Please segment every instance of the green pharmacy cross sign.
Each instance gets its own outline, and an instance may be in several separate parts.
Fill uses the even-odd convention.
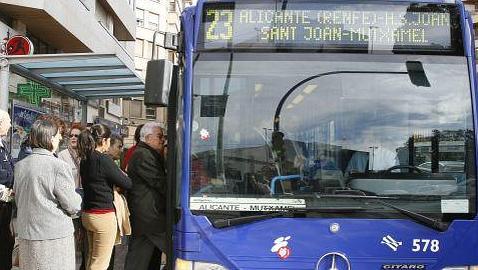
[[[18,95],[26,97],[30,103],[36,105],[40,105],[42,97],[43,98],[50,98],[51,96],[51,91],[49,88],[42,85],[33,81],[29,81],[25,84],[18,84],[17,87],[17,91]]]

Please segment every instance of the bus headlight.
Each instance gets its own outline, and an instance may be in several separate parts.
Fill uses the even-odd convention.
[[[441,269],[443,270],[478,270],[478,266],[476,265],[474,266],[464,266],[448,267]]]
[[[175,270],[227,270],[227,268],[217,264],[201,262],[192,261],[188,261],[180,259],[176,259]]]

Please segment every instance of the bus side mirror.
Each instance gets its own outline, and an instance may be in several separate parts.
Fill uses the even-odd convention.
[[[148,62],[147,66],[147,70],[145,86],[144,101],[145,105],[150,106],[154,106],[167,107],[171,87],[173,68],[173,63],[168,60],[160,59],[162,60],[152,60]]]

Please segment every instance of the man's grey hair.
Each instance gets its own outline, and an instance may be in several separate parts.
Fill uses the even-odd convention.
[[[155,122],[148,122],[150,123],[146,123],[141,129],[140,134],[140,140],[143,142],[145,142],[147,136],[153,134],[155,129],[157,128],[161,129],[164,135],[164,130],[163,126],[159,123]]]

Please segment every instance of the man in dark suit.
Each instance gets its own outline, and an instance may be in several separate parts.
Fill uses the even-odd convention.
[[[162,153],[164,150],[165,138],[163,130],[158,123],[147,123],[142,128],[140,134],[140,141],[137,145],[136,149],[128,164],[128,176],[133,180],[133,187],[128,193],[128,202],[131,215],[132,235],[129,243],[125,266],[125,270],[147,270],[155,247],[161,250],[165,248],[165,234],[166,180],[165,162]]]
[[[0,270],[10,270],[12,266],[12,253],[14,242],[14,240],[10,230],[10,224],[12,213],[12,204],[4,193],[7,193],[13,186],[13,161],[6,143],[3,139],[8,133],[11,126],[11,121],[7,111],[0,110],[0,183],[1,187],[0,196],[1,200],[0,201]]]

